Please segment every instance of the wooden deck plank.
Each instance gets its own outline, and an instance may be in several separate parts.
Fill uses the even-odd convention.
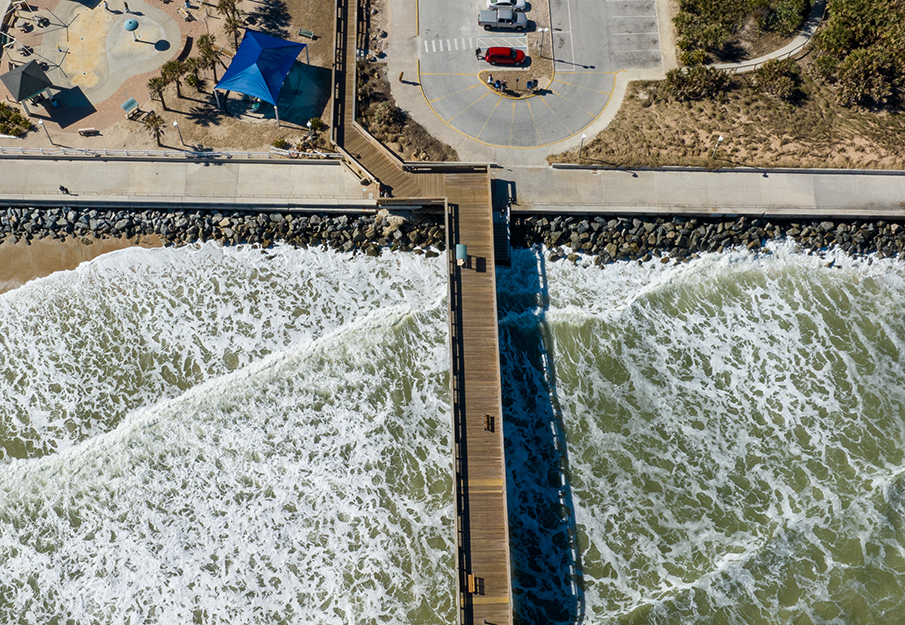
[[[452,315],[451,340],[460,342],[453,369],[454,427],[455,440],[461,474],[456,480],[457,536],[460,540],[460,583],[470,574],[482,579],[483,594],[469,594],[466,587],[460,587],[460,621],[465,625],[491,623],[512,625],[511,582],[502,409],[493,246],[493,236],[489,176],[469,174],[446,174],[445,187],[447,201],[453,208],[450,224],[450,241],[465,244],[472,261],[468,267],[457,268],[453,263],[454,246],[450,244],[451,292],[456,294],[456,309]],[[484,414],[494,416],[494,429],[488,432],[484,427]]]

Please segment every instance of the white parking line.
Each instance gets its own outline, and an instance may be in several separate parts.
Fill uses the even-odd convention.
[[[428,41],[426,39],[424,42],[425,53],[428,53],[429,51]]]
[[[452,50],[452,48],[450,44],[450,40],[446,40],[447,46],[447,50],[450,51]]]
[[[454,41],[455,49],[457,50],[459,49],[458,44],[458,40],[456,39],[457,40],[452,40]]]
[[[436,40],[432,40],[431,42],[432,46],[432,51],[435,52],[436,52]]]

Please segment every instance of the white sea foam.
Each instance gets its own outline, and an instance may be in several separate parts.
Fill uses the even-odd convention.
[[[854,590],[837,597],[839,585],[863,583],[853,569],[890,583],[905,564],[905,548],[887,520],[885,495],[897,502],[898,488],[886,488],[884,477],[905,467],[905,371],[902,349],[905,325],[894,304],[905,296],[905,267],[899,262],[855,259],[831,251],[824,258],[797,253],[791,244],[775,244],[765,253],[732,252],[706,255],[687,264],[619,263],[591,271],[562,262],[543,264],[546,280],[534,280],[536,259],[517,254],[513,269],[502,276],[503,331],[519,337],[544,335],[556,369],[555,388],[537,382],[541,360],[525,354],[525,343],[504,351],[505,378],[526,381],[510,392],[515,415],[507,415],[507,436],[520,418],[530,424],[551,393],[567,434],[570,483],[582,561],[586,616],[594,620],[629,618],[631,622],[694,623],[727,622],[784,623],[802,617],[817,622],[847,622],[869,595]],[[881,605],[867,614],[905,614],[905,597],[899,584],[883,585]],[[528,510],[544,493],[515,476],[509,492]],[[543,559],[552,561],[563,552],[552,549]]]
[[[224,248],[207,244],[197,248],[129,249],[105,255],[72,271],[52,275],[0,296],[0,460],[45,454],[113,428],[129,410],[177,395],[197,383],[242,367],[270,353],[305,342],[378,308],[407,305],[415,309],[434,305],[446,295],[438,262],[390,254],[380,259],[282,247],[263,253],[252,248]]]
[[[0,472],[0,622],[45,623],[56,617],[81,622],[308,622],[314,623],[451,622],[454,617],[451,467],[444,290],[437,266],[400,257],[349,269],[360,260],[279,249],[287,268],[277,278],[303,273],[311,298],[307,303],[275,301],[293,290],[273,294],[273,308],[258,305],[258,315],[280,317],[288,304],[319,310],[296,334],[284,333],[269,353],[220,376],[208,369],[203,380],[177,397],[125,411],[114,427],[46,456],[7,462]],[[239,263],[238,274],[273,269],[253,251],[226,253],[204,248],[194,260],[209,267],[213,280],[225,280],[219,264]],[[336,302],[317,301],[336,288],[330,277],[318,285],[317,271],[329,273],[344,263],[360,284],[346,283],[349,293],[334,295]],[[269,298],[263,285],[253,288],[236,281],[237,299]],[[192,251],[170,251],[164,266],[168,272],[181,261],[193,267]],[[204,313],[181,306],[172,323]],[[204,347],[225,339],[214,332],[198,340]],[[212,300],[213,313],[225,314],[219,299]],[[97,297],[97,292],[76,290],[75,295]]]
[[[0,467],[0,620],[42,624],[57,616],[79,622],[344,623],[453,622],[455,606],[444,264],[401,254],[374,259],[283,248],[270,252],[205,246],[197,249],[124,251],[0,296],[0,411],[7,452]],[[905,519],[905,320],[896,310],[905,297],[905,268],[897,262],[800,255],[790,244],[776,244],[765,253],[727,252],[680,265],[620,263],[598,270],[538,261],[530,252],[515,252],[513,268],[499,274],[508,481],[516,608],[523,622],[750,623],[904,621]]]

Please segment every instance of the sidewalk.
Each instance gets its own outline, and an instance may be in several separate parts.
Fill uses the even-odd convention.
[[[844,172],[840,170],[791,170],[647,171],[568,169],[541,167],[495,169],[495,180],[511,182],[510,191],[516,202],[512,209],[554,213],[585,212],[599,213],[730,214],[748,214],[784,216],[802,215],[841,218],[863,217],[905,219],[905,172]]]
[[[247,205],[257,207],[289,208],[306,206],[342,208],[372,207],[377,203],[361,185],[358,178],[337,161],[246,161],[186,160],[159,162],[135,159],[112,160],[97,158],[71,158],[67,160],[0,157],[0,203],[70,205],[89,204],[95,206],[110,204],[140,208],[153,205],[198,206]],[[61,193],[60,185],[68,189],[71,195]]]

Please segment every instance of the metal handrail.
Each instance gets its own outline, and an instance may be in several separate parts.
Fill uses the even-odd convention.
[[[118,157],[169,158],[213,159],[218,158],[242,158],[254,160],[271,159],[273,155],[318,160],[325,158],[341,158],[340,153],[310,152],[303,152],[273,148],[268,152],[252,152],[228,151],[208,152],[185,150],[145,150],[72,148],[59,146],[51,148],[36,148],[0,146],[0,155],[43,156],[75,156]]]

